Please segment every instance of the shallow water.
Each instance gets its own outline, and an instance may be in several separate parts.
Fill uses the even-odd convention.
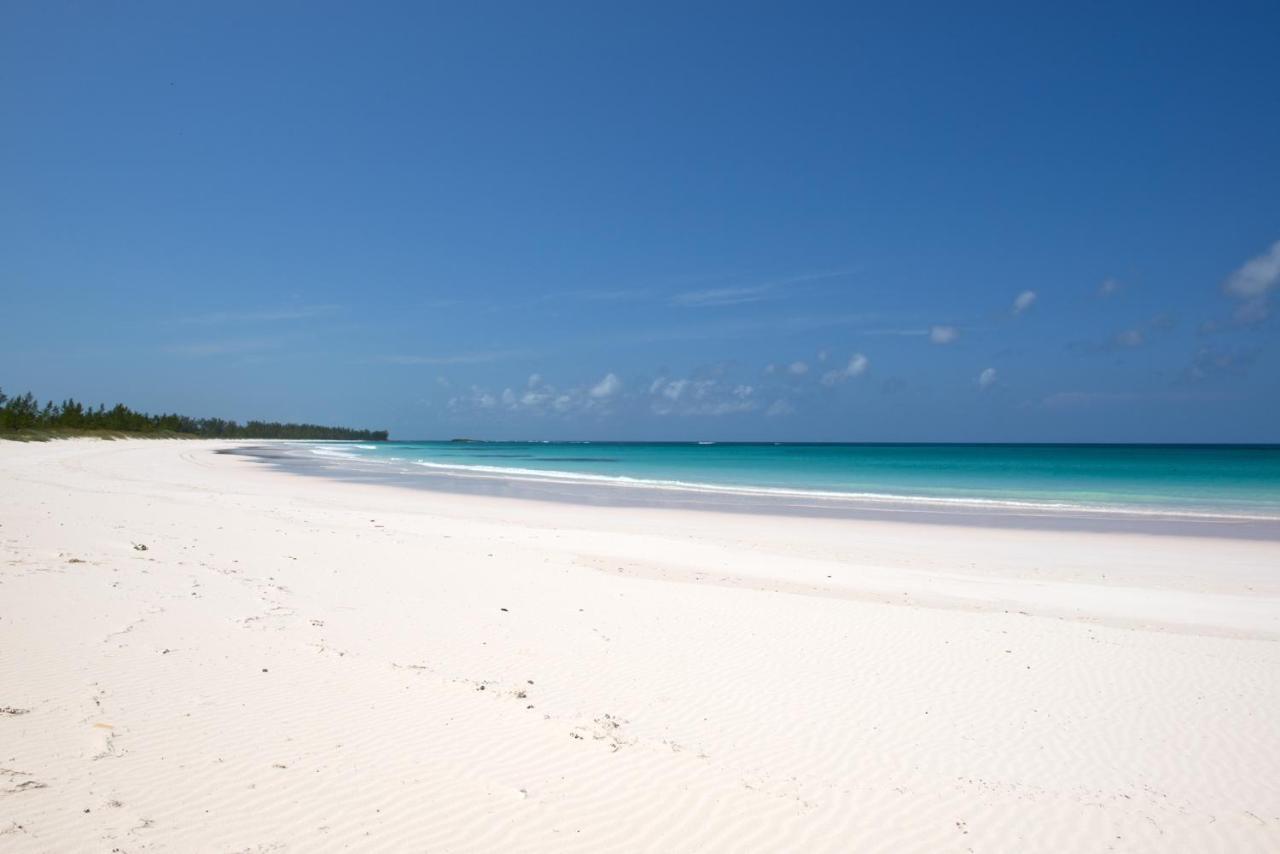
[[[967,445],[536,442],[391,442],[383,443],[313,443],[308,452],[334,461],[347,460],[390,471],[453,474],[465,478],[557,484],[581,483],[693,493],[937,505],[958,507],[1084,510],[1095,512],[1280,520],[1280,446],[1062,445]]]

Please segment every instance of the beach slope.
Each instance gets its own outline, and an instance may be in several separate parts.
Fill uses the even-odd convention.
[[[28,445],[0,442],[0,850],[417,851],[1280,851],[1280,544],[1269,540],[1039,530],[577,505],[433,492],[292,475],[224,451],[231,442],[81,440]]]

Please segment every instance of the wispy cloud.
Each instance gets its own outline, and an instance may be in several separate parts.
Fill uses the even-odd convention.
[[[849,313],[818,315],[813,314],[766,318],[741,318],[683,326],[665,326],[658,328],[619,333],[609,336],[608,343],[615,344],[619,342],[638,343],[650,343],[666,341],[698,340],[745,337],[759,334],[779,336],[798,334],[825,328],[862,325],[880,320],[882,315],[871,313]]]
[[[1098,297],[1108,298],[1114,295],[1120,291],[1122,287],[1121,283],[1117,280],[1113,278],[1107,278],[1098,285],[1097,292]]]
[[[740,383],[730,384],[714,378],[700,379],[657,377],[648,388],[650,410],[656,415],[669,416],[721,416],[757,410],[760,406],[754,386]]]
[[[464,353],[432,355],[381,355],[372,357],[366,360],[375,363],[401,365],[433,365],[438,366],[483,364],[530,357],[535,354],[527,350],[492,350]]]
[[[616,374],[609,372],[599,381],[591,385],[560,388],[549,382],[540,373],[533,373],[527,379],[522,389],[507,387],[496,393],[475,385],[469,393],[455,396],[449,400],[448,407],[453,413],[498,408],[538,417],[585,415],[603,416],[612,414],[617,400],[622,396],[623,383]]]
[[[1270,248],[1263,253],[1249,260],[1229,276],[1223,283],[1223,290],[1231,296],[1243,299],[1251,299],[1260,297],[1272,290],[1280,280],[1280,241],[1276,241]]]
[[[1210,347],[1203,347],[1196,352],[1190,363],[1183,372],[1181,382],[1185,384],[1196,384],[1224,377],[1243,376],[1250,370],[1259,352],[1256,348],[1225,350]]]
[[[1158,335],[1174,328],[1177,324],[1176,318],[1170,312],[1158,312],[1147,320],[1113,334],[1101,340],[1071,342],[1067,346],[1068,350],[1091,354],[1113,353],[1117,351],[1134,349],[1145,345]]]
[[[931,327],[909,327],[907,328],[870,328],[858,330],[858,334],[870,336],[920,337],[930,336],[931,332]]]
[[[179,319],[183,323],[197,325],[241,324],[293,321],[329,316],[339,313],[343,309],[336,305],[316,305],[310,306],[221,311],[189,316]]]
[[[866,373],[869,367],[869,360],[864,354],[855,353],[843,368],[826,372],[823,376],[821,382],[825,385],[830,386],[835,385],[849,379],[858,377]]]
[[[238,338],[183,343],[167,347],[166,351],[174,355],[188,357],[210,357],[246,354],[278,349],[293,339],[287,336],[270,337]]]
[[[984,390],[988,389],[994,385],[997,379],[997,372],[995,368],[989,367],[981,372],[977,379],[977,383],[980,390]]]
[[[1081,408],[1115,404],[1150,403],[1155,402],[1180,402],[1222,400],[1223,396],[1197,393],[1170,391],[1064,391],[1051,394],[1042,399],[1041,406],[1050,409],[1060,409]]]
[[[935,344],[943,345],[953,343],[959,336],[959,331],[955,326],[945,325],[935,325],[930,328],[929,333],[930,341]]]
[[[869,328],[857,330],[857,334],[871,336],[916,337],[927,337],[933,344],[948,344],[958,340],[962,331],[961,327],[948,324],[935,324],[930,326],[910,327],[893,327]],[[982,331],[982,327],[965,326],[970,331]]]
[[[1142,329],[1135,328],[1122,331],[1116,335],[1114,341],[1118,346],[1131,348],[1140,346],[1145,340],[1145,334]]]
[[[1229,321],[1210,321],[1202,326],[1201,332],[1216,332],[1238,327],[1247,327],[1262,323],[1270,316],[1270,295],[1280,282],[1280,241],[1276,241],[1268,250],[1246,262],[1226,278],[1222,284],[1223,292],[1239,302]]]
[[[732,286],[686,291],[672,295],[669,299],[671,305],[683,307],[716,307],[758,302],[762,300],[780,298],[783,294],[779,292],[790,286],[848,277],[856,272],[852,270],[837,271],[796,275],[754,285],[740,286]]]
[[[612,397],[618,393],[622,387],[621,381],[614,373],[610,372],[605,375],[602,379],[591,388],[589,393],[592,397],[600,399]]]
[[[478,386],[472,385],[466,394],[453,397],[448,402],[448,408],[452,411],[461,411],[469,409],[487,410],[492,409],[497,405],[498,399],[490,392]]]
[[[1032,290],[1024,290],[1015,297],[1012,305],[1011,310],[1014,315],[1018,315],[1022,314],[1031,308],[1038,298],[1036,292]]]
[[[546,294],[537,299],[543,302],[560,300],[594,302],[616,302],[640,300],[651,298],[656,294],[652,288],[605,288],[593,289],[589,288],[554,292]]]
[[[763,285],[751,287],[728,287],[686,292],[674,295],[670,300],[672,305],[687,307],[709,307],[734,305],[761,301],[767,298],[773,286]]]

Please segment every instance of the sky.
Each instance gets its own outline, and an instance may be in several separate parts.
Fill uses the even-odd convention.
[[[391,429],[393,438],[885,441],[1280,442],[1280,3],[1004,3],[152,3],[6,1],[0,12],[0,388],[208,417],[305,421]]]

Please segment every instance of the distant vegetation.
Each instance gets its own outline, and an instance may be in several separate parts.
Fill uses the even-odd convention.
[[[151,415],[134,411],[120,403],[109,410],[100,404],[97,409],[69,399],[59,404],[50,401],[42,407],[32,393],[10,398],[0,389],[0,438],[42,439],[68,435],[142,435],[204,438],[295,439],[328,439],[386,441],[388,432],[305,424],[250,421],[244,424],[217,418],[195,418],[174,414]]]

